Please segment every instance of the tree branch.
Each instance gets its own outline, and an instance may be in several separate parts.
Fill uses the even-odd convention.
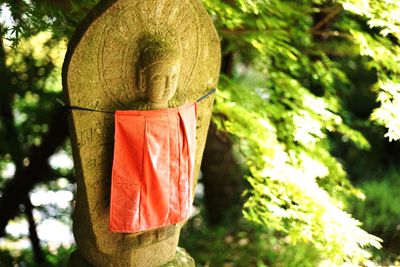
[[[311,32],[315,32],[317,31],[330,21],[336,17],[337,15],[341,13],[343,7],[339,6],[334,9],[326,16],[315,25],[311,30]]]
[[[66,11],[70,9],[71,7],[71,1],[69,0],[35,0],[31,2],[33,2],[40,5],[46,5],[51,6],[54,8],[61,9],[64,11]]]
[[[316,31],[312,34],[315,35],[320,36],[325,38],[334,37],[346,39],[350,40],[354,40],[354,38],[351,34],[335,31]]]

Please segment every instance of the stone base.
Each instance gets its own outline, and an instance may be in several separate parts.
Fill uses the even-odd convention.
[[[195,263],[194,259],[190,256],[186,250],[178,247],[176,255],[174,260],[161,267],[195,267]],[[78,250],[75,250],[70,256],[70,258],[67,266],[70,267],[94,267],[84,259],[80,254]]]

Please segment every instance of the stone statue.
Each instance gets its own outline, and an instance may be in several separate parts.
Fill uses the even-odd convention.
[[[63,84],[68,105],[82,107],[90,110],[70,110],[70,125],[77,186],[76,206],[73,217],[73,231],[79,249],[71,257],[70,266],[161,266],[169,263],[169,266],[193,266],[173,262],[185,255],[177,246],[182,223],[167,226],[158,229],[131,234],[121,233],[113,233],[108,230],[110,202],[111,170],[113,159],[114,110],[159,109],[179,106],[195,100],[217,85],[220,65],[220,54],[219,39],[210,18],[202,6],[200,0],[103,0],[86,18],[76,32],[70,43],[63,69]],[[194,171],[194,178],[198,176],[208,128],[212,112],[213,96],[204,100],[198,106],[197,132]]]

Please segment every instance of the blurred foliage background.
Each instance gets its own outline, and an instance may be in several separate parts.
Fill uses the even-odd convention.
[[[199,266],[354,266],[400,265],[400,164],[400,111],[400,2],[396,0],[338,0],[334,1],[312,0],[293,1],[275,0],[203,0],[221,38],[223,56],[220,83],[202,165],[202,175],[195,202],[200,212],[189,221],[182,233],[180,244],[188,250]],[[62,100],[61,68],[68,41],[79,23],[98,1],[94,0],[0,0],[0,266],[63,266],[74,247],[70,231],[74,188],[74,175],[65,114],[58,100]]]

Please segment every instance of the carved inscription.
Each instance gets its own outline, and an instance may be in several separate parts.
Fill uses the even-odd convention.
[[[104,116],[100,119],[95,120],[91,127],[82,129],[79,135],[79,146],[91,145],[94,143],[101,146],[107,146],[112,145],[112,142],[108,142],[104,140],[110,140],[110,135],[112,138],[112,134],[114,131],[114,123],[113,114]]]

